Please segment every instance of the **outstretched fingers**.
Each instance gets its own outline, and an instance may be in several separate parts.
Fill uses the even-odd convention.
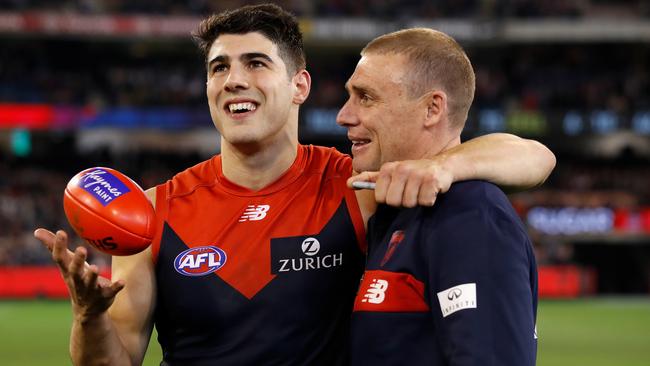
[[[83,280],[85,269],[85,263],[87,255],[87,250],[83,247],[78,247],[74,252],[71,258],[69,258],[67,270],[68,274],[71,276],[73,281],[76,288],[83,288],[84,284],[84,280]]]
[[[68,236],[64,231],[60,230],[54,233],[45,229],[37,229],[34,233],[35,237],[43,243],[52,254],[52,258],[59,268],[65,282],[68,287],[75,311],[79,314],[97,314],[106,310],[112,303],[117,293],[125,287],[125,282],[120,280],[112,282],[107,278],[100,276],[99,269],[96,265],[87,264],[88,251],[86,247],[81,246],[72,251],[68,247]]]
[[[68,250],[68,239],[67,235],[64,231],[60,230],[55,233],[45,229],[40,228],[34,231],[35,238],[42,242],[45,247],[51,252],[53,260],[58,266],[64,275],[68,272],[68,267],[72,258],[72,252]]]
[[[87,291],[97,288],[99,272],[97,265],[90,265],[82,276],[83,288]]]
[[[125,282],[122,280],[118,280],[116,281],[111,283],[110,286],[104,287],[102,289],[102,296],[106,298],[114,298],[117,294],[119,292],[125,287]]]
[[[50,231],[42,228],[39,228],[34,231],[34,237],[40,241],[50,252],[52,252],[56,235]]]

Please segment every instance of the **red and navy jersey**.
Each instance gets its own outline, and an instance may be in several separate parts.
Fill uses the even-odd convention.
[[[351,174],[351,159],[333,149],[301,145],[294,163],[282,177],[262,190],[253,191],[230,182],[222,175],[221,156],[216,156],[181,173],[157,188],[156,209],[161,229],[153,247],[157,285],[155,324],[163,351],[163,365],[340,365],[349,363],[349,323],[354,299],[363,268],[365,248],[365,232],[362,218],[354,192],[346,187],[346,180]]]
[[[355,302],[352,324],[352,365],[435,365],[526,366],[535,364],[537,343],[536,337],[537,277],[535,260],[531,244],[524,227],[504,194],[494,184],[478,181],[455,183],[446,194],[439,196],[434,206],[399,210],[381,205],[368,225],[368,258],[366,270]]]

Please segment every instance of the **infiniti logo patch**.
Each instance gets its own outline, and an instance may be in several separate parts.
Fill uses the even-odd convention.
[[[453,289],[449,291],[447,296],[448,300],[453,301],[451,300],[458,299],[462,294],[462,290],[459,288],[453,288]]]
[[[437,295],[443,317],[446,317],[458,311],[468,309],[477,308],[477,302],[476,283],[467,283],[452,287],[437,293]]]

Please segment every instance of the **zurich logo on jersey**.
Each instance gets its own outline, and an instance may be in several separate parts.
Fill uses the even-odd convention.
[[[225,252],[221,249],[215,246],[204,246],[202,247],[190,248],[180,253],[174,260],[174,266],[177,272],[186,276],[203,276],[211,273],[219,269],[225,264],[227,257]]]

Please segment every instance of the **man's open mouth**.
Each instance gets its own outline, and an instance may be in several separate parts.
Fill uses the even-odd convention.
[[[235,114],[240,114],[253,111],[256,110],[257,106],[255,103],[251,102],[241,102],[239,103],[229,103],[226,107],[229,112]]]

